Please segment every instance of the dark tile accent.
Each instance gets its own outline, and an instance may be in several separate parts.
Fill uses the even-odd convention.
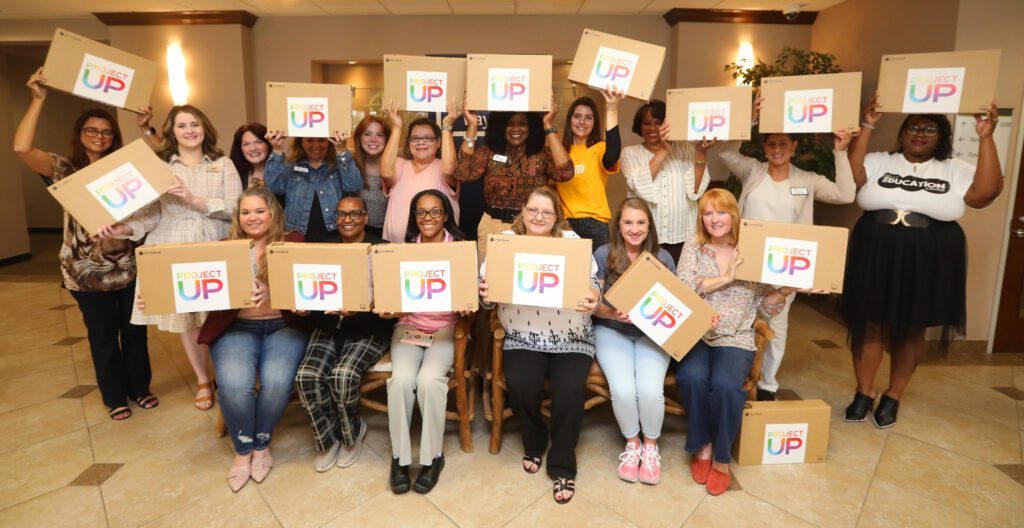
[[[1020,484],[1024,487],[1024,465],[1020,464],[1014,465],[995,465],[995,467]]]
[[[831,340],[824,339],[822,340],[813,340],[812,342],[818,346],[823,349],[838,349],[842,347]]]
[[[95,385],[79,385],[64,393],[58,398],[71,399],[80,399],[86,396],[98,387]]]
[[[86,338],[83,337],[68,337],[52,344],[55,346],[70,346],[76,344]]]
[[[48,309],[48,310],[53,311],[61,311],[66,310],[74,306],[74,304],[61,304],[59,305],[58,305]]]
[[[1000,392],[1014,400],[1019,401],[1024,401],[1024,391],[1021,390],[1015,387],[994,387],[995,390]]]
[[[95,463],[85,470],[70,483],[69,486],[100,486],[125,464],[122,463]]]
[[[776,399],[782,401],[799,401],[804,399],[792,390],[788,389],[779,389],[776,393]]]

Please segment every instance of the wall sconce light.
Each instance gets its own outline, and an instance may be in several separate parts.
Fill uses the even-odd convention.
[[[180,43],[172,43],[167,46],[167,54],[166,58],[170,92],[173,104],[177,106],[187,104],[189,89],[186,76],[186,63]]]
[[[742,42],[739,47],[736,57],[736,63],[740,65],[745,72],[755,65],[755,57],[753,48],[751,42]],[[740,77],[736,79],[736,85],[741,86],[744,84],[743,79]]]

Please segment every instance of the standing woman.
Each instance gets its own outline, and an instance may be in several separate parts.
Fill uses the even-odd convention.
[[[467,132],[461,147],[455,178],[463,182],[484,180],[485,212],[478,227],[479,259],[482,263],[486,254],[487,235],[494,233],[500,233],[511,228],[511,223],[520,214],[528,196],[535,188],[546,185],[548,180],[559,182],[569,181],[574,175],[573,162],[559,137],[553,122],[557,112],[557,105],[552,97],[551,110],[542,116],[537,112],[490,112],[486,136],[486,145],[476,146],[477,115],[464,104],[463,115],[467,124]]]
[[[139,244],[124,240],[95,240],[65,211],[63,217],[63,237],[59,258],[64,286],[78,302],[86,328],[98,386],[109,415],[113,420],[122,420],[132,416],[126,400],[133,399],[143,410],[155,407],[159,400],[149,392],[151,374],[146,327],[130,324],[136,276],[135,247]],[[71,158],[43,151],[33,145],[35,132],[47,93],[42,84],[46,82],[40,67],[27,81],[33,99],[15,133],[14,151],[28,167],[39,174],[47,186],[68,176],[123,146],[120,132],[113,117],[104,110],[97,109],[86,111],[74,122],[71,143]]]
[[[305,242],[321,242],[331,233],[337,230],[336,219],[336,206],[343,194],[360,190],[364,184],[355,164],[345,146],[345,137],[340,133],[335,134],[334,145],[326,138],[295,137],[292,142],[291,151],[286,159],[282,151],[284,139],[281,131],[270,131],[266,136],[274,150],[266,164],[266,184],[273,193],[285,196],[285,228],[303,234]]]
[[[850,160],[858,189],[857,202],[865,212],[851,232],[841,310],[850,335],[857,389],[852,403],[846,408],[844,421],[865,421],[877,396],[873,381],[886,349],[891,353],[890,380],[872,417],[877,428],[895,425],[901,397],[927,347],[924,337],[927,327],[942,326],[939,349],[945,353],[954,332],[963,333],[966,315],[966,240],[957,220],[964,214],[966,207],[983,208],[997,198],[1004,184],[993,136],[998,119],[994,102],[985,114],[975,115],[979,149],[976,167],[953,157],[951,125],[944,115],[918,114],[908,116],[900,127],[895,152],[867,153],[868,142],[883,113],[877,111],[877,94],[863,113],[862,131],[851,148]]]
[[[593,240],[595,249],[609,242],[609,222],[611,213],[607,201],[607,181],[609,175],[619,171],[618,162],[621,149],[621,142],[618,124],[618,106],[626,95],[614,85],[601,92],[605,100],[606,116],[604,127],[606,139],[602,140],[601,122],[595,101],[588,97],[577,98],[569,107],[562,139],[563,146],[568,150],[573,163],[575,176],[567,182],[556,182],[555,186],[562,201],[563,210],[572,229],[581,237]]]
[[[661,245],[672,255],[673,260],[678,261],[683,243],[689,235],[695,232],[697,217],[696,202],[708,187],[711,176],[708,172],[706,160],[707,150],[715,144],[714,140],[703,140],[692,144],[681,141],[671,142],[667,140],[669,125],[665,123],[666,106],[663,101],[653,100],[637,109],[631,130],[642,138],[643,143],[625,148],[622,153],[622,171],[625,177],[630,197],[639,197],[647,202],[653,214]]]
[[[458,223],[459,214],[458,203],[458,183],[453,176],[456,158],[452,126],[460,114],[454,111],[446,113],[441,128],[428,118],[419,118],[409,124],[406,141],[410,156],[408,160],[398,155],[399,145],[399,133],[393,134],[389,139],[381,159],[381,177],[384,187],[384,192],[390,199],[384,223],[384,239],[394,243],[403,243],[406,238],[406,230],[409,225],[409,203],[421,190],[434,189],[446,195],[453,208],[454,222]],[[396,102],[390,102],[383,112],[395,131],[401,130],[403,122]],[[448,108],[454,110],[454,100],[450,100]]]
[[[728,141],[721,150],[720,155],[727,168],[741,180],[742,188],[739,203],[741,217],[745,219],[810,225],[814,223],[813,210],[815,201],[834,204],[849,204],[855,199],[856,189],[847,153],[851,135],[847,130],[835,131],[834,150],[836,181],[832,182],[824,176],[797,168],[791,162],[798,146],[796,135],[781,133],[761,134],[766,160],[762,162],[739,153],[741,141]],[[773,401],[779,386],[776,376],[784,356],[788,327],[788,312],[796,295],[787,296],[786,306],[768,322],[775,335],[765,347],[761,378],[758,383],[757,399]],[[753,105],[752,122],[757,123],[763,98],[758,96]]]
[[[381,156],[391,133],[391,127],[385,120],[378,116],[368,114],[355,128],[355,144],[354,161],[362,177],[362,188],[359,193],[366,206],[367,216],[365,227],[365,231],[378,238],[382,238],[386,211],[388,206],[388,197],[384,194],[381,176]]]
[[[217,133],[204,113],[190,104],[172,107],[163,126],[163,141],[156,154],[165,161],[178,181],[155,203],[141,210],[123,223],[101,228],[100,237],[127,237],[134,242],[146,237],[146,244],[174,244],[223,240],[228,234],[237,199],[241,192],[241,180],[230,159],[216,146]],[[198,388],[194,404],[199,410],[209,410],[213,405],[213,393],[208,366],[209,348],[196,342],[205,313],[146,315],[136,306],[132,316],[132,323],[144,325],[155,324],[161,330],[180,334],[183,346],[197,378]]]
[[[593,319],[597,359],[609,383],[613,410],[627,445],[619,458],[618,477],[624,481],[657,484],[660,480],[661,464],[657,440],[660,436],[664,417],[664,379],[672,358],[632,323],[628,315],[602,301]],[[594,259],[598,267],[597,276],[603,292],[607,291],[643,252],[649,252],[675,274],[676,266],[669,253],[659,247],[657,233],[650,210],[641,198],[628,198],[619,206],[611,227],[611,242],[595,250]]]
[[[272,149],[270,143],[264,138],[267,134],[267,127],[259,123],[248,123],[238,128],[234,134],[229,156],[241,177],[243,189],[247,189],[258,183],[264,185],[265,177],[265,165]]]
[[[591,286],[581,310],[530,307],[526,309],[507,303],[498,304],[498,317],[506,333],[503,352],[503,367],[508,387],[510,406],[520,421],[525,453],[522,462],[523,470],[531,474],[538,472],[542,464],[542,455],[549,444],[547,468],[548,476],[553,479],[553,499],[560,504],[568,503],[574,494],[577,469],[576,450],[583,419],[585,395],[584,385],[595,355],[591,315],[595,312],[600,295],[596,276],[597,265],[591,257],[590,275]],[[531,190],[509,234],[543,237],[580,238],[568,229],[557,193],[549,187],[543,186]],[[550,427],[546,426],[541,410],[545,379],[550,381],[551,403]],[[494,304],[487,301],[488,284],[481,278],[480,293],[484,305],[490,308]],[[481,267],[481,277],[486,275],[486,260]]]

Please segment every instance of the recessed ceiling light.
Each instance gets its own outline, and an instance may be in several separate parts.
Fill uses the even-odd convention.
[[[351,60],[347,62],[349,65],[353,65],[357,64],[357,61]]]

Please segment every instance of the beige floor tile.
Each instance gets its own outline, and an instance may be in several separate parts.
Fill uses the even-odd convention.
[[[397,496],[389,490],[384,491],[350,511],[340,516],[324,526],[324,528],[378,528],[393,527],[414,528],[434,528],[457,527],[454,523],[450,520],[422,495],[412,492]]]
[[[815,525],[756,497],[744,491],[729,491],[717,497],[707,496],[683,525],[684,528],[736,528],[747,527],[768,528],[772,527],[787,528],[813,528]]]
[[[876,478],[910,490],[931,500],[963,512],[973,512],[978,518],[999,526],[1019,526],[1020,519],[1024,518],[1024,487],[990,465],[903,435],[894,434],[889,437],[876,473]]]
[[[280,527],[280,524],[258,491],[258,486],[250,482],[239,493],[228,496],[218,493],[195,502],[181,510],[175,511],[144,525],[145,528],[179,528],[244,526],[258,528]]]
[[[0,413],[55,399],[72,388],[78,385],[73,366],[69,365],[48,371],[31,374],[0,383]]]
[[[0,356],[5,356],[11,354],[17,354],[43,347],[48,347],[68,336],[66,325],[62,322],[33,329],[24,329],[4,335],[0,341]]]
[[[0,356],[0,383],[13,378],[73,365],[73,357],[67,346],[49,346],[23,352]]]
[[[82,314],[78,307],[76,306],[63,311],[64,317],[64,321],[66,324],[69,336],[76,337],[87,337],[88,335]]]
[[[27,528],[105,528],[107,524],[102,499],[98,487],[64,487],[9,508],[0,512],[0,526]]]
[[[844,527],[854,527],[872,478],[866,474],[833,462],[807,464],[731,466],[733,472],[745,491],[814,524],[825,526]]]
[[[992,464],[1021,464],[1020,428],[1015,425],[1012,426],[919,401],[900,409],[899,421],[892,429],[892,431]]]
[[[896,526],[926,526],[930,528],[957,528],[986,527],[990,525],[974,518],[968,513],[958,511],[877,478],[872,485],[862,511],[857,528],[888,528]]]
[[[22,306],[22,301],[17,301],[0,310],[0,336],[4,336],[9,334],[61,324],[65,322],[64,313],[60,310],[48,310],[56,304],[47,302],[45,306]]]
[[[873,425],[869,418],[867,422],[849,423],[842,420],[844,408],[833,408],[831,414],[828,455],[826,460],[836,463],[870,474],[874,473],[883,450],[888,430],[880,430]]]
[[[915,375],[901,401],[901,416],[903,410],[922,402],[958,411],[964,414],[999,422],[1009,427],[1017,427],[1018,421],[1016,410],[1016,402],[990,387],[973,382],[959,379],[951,375],[957,367],[934,367],[930,369],[922,367]],[[947,369],[945,373],[938,370]]]
[[[985,387],[1002,387],[1013,386],[1014,380],[1013,369],[1022,367],[1002,366],[940,366],[922,365],[917,371],[932,372],[949,379]]]
[[[1024,367],[1019,366],[1010,367],[1012,370],[1013,382],[1013,386],[1018,388],[1024,390]]]
[[[92,455],[86,430],[81,428],[68,434],[0,455],[0,467],[4,468],[5,477],[0,480],[0,509],[25,501],[66,485],[93,463]]]
[[[526,528],[538,526],[584,526],[596,528],[619,528],[636,526],[612,511],[599,501],[592,499],[581,492],[576,494],[568,504],[561,505],[556,503],[550,495],[540,497],[532,504],[505,526],[509,528]]]
[[[0,414],[0,438],[5,438],[0,448],[0,454],[9,452],[84,428],[86,424],[81,401],[74,399],[56,399]]]
[[[293,460],[275,467],[268,479],[260,486],[260,491],[281,523],[288,527],[320,526],[363,503],[382,492],[387,491],[388,465],[371,452],[364,452],[353,466],[346,468],[334,468],[324,473],[317,473],[314,469],[311,457]]]

